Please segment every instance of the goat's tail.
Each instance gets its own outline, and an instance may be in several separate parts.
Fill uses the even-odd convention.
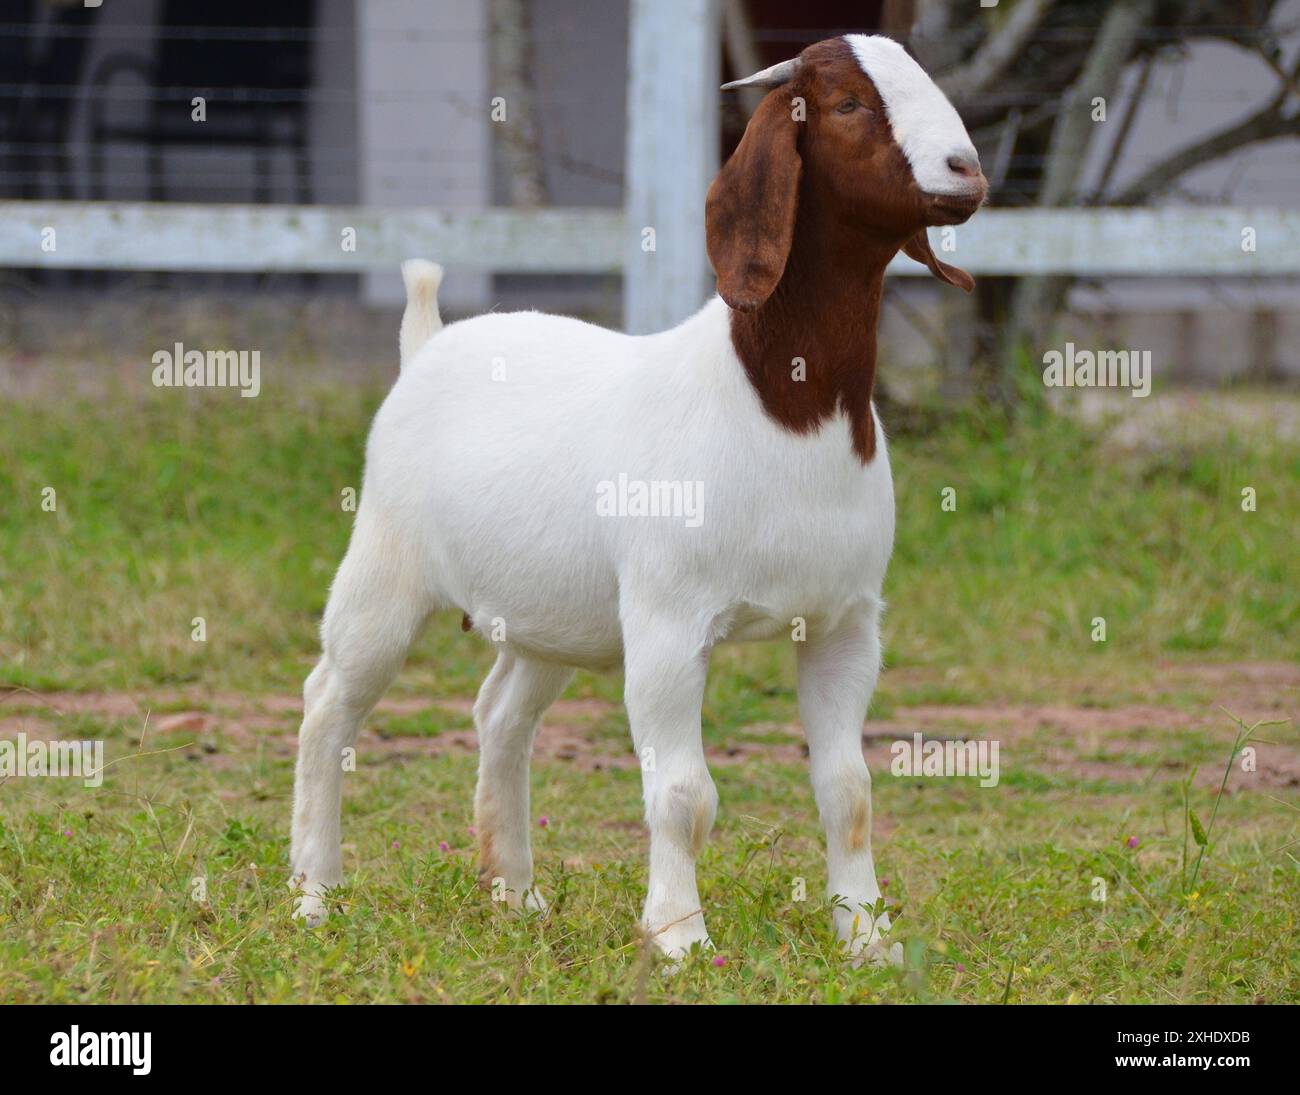
[[[410,259],[400,265],[406,292],[406,304],[400,327],[399,343],[401,367],[405,368],[418,352],[442,327],[437,301],[437,292],[443,278],[443,268],[437,264],[423,259]]]

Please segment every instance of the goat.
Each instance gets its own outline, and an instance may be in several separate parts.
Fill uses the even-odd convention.
[[[964,222],[982,205],[987,189],[975,149],[950,102],[899,45],[880,36],[850,35],[813,44],[796,58],[726,86],[769,89],[706,197],[706,242],[720,294],[673,330],[635,338],[570,319],[537,313],[490,314],[440,328],[433,291],[440,269],[408,265],[401,375],[374,419],[352,540],[333,583],[322,626],[323,656],[305,682],[292,831],[296,915],[320,923],[328,889],[341,881],[341,758],[433,612],[455,608],[498,649],[473,709],[481,750],[475,808],[481,881],[497,883],[511,907],[545,908],[534,882],[529,833],[529,758],[537,724],[578,668],[625,671],[624,700],[642,770],[650,865],[642,928],[673,959],[708,941],[694,868],[718,806],[701,739],[701,707],[711,649],[720,642],[770,640],[806,628],[798,647],[798,693],[817,805],[824,825],[835,931],[853,956],[895,960],[872,859],[870,777],[861,749],[862,727],[880,665],[881,589],[894,534],[893,490],[885,442],[871,399],[876,362],[875,336],[886,264],[901,249],[945,282],[971,290],[970,275],[935,258],[925,227]],[[592,493],[629,478],[642,485],[693,484],[708,491],[701,520],[609,515]]]

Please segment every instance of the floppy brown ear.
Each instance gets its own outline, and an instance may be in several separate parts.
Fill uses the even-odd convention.
[[[791,247],[802,164],[797,147],[797,123],[792,119],[788,90],[776,89],[763,100],[749,122],[742,140],[711,185],[706,202],[706,233],[708,254],[717,278],[718,292],[731,308],[747,313],[761,307],[781,279]]]
[[[904,244],[903,251],[910,257],[927,266],[934,276],[947,283],[969,292],[973,291],[975,284],[973,277],[963,269],[944,263],[937,258],[930,245],[926,231],[922,229]]]

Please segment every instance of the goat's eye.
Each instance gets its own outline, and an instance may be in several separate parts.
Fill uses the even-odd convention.
[[[836,108],[839,113],[844,114],[850,113],[858,109],[861,104],[856,100],[852,98],[848,98],[840,103]]]

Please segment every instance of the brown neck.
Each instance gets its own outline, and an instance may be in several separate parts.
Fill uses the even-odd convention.
[[[766,302],[752,313],[731,312],[731,341],[768,415],[785,428],[801,434],[814,431],[840,410],[848,416],[853,450],[865,466],[873,457],[876,444],[870,405],[876,365],[876,336],[885,267],[900,245],[866,228],[804,214],[804,210],[828,207],[810,195],[802,194],[791,249],[781,281]]]

